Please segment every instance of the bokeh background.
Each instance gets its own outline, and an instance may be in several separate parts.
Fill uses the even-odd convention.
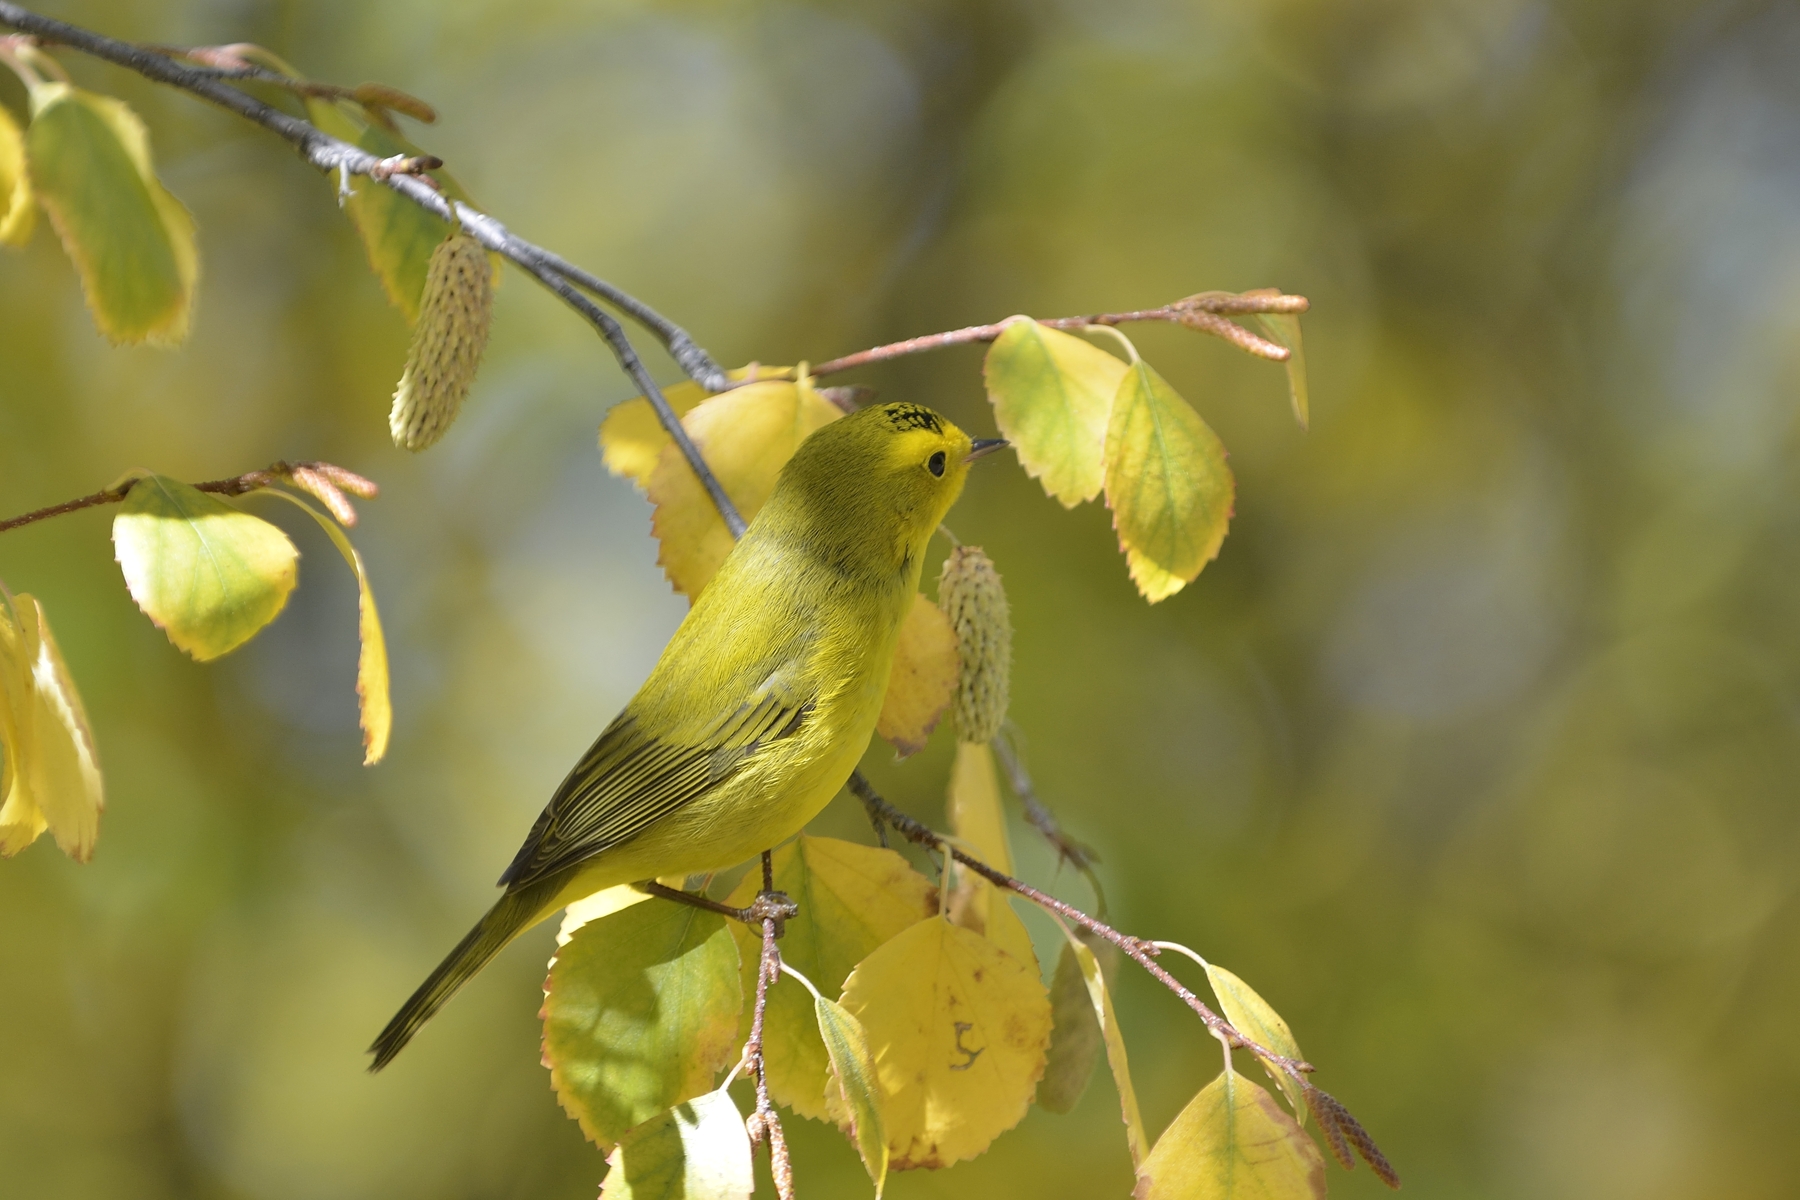
[[[497,216],[675,315],[724,361],[794,362],[970,322],[1148,306],[1204,289],[1276,286],[1311,296],[1312,432],[1289,420],[1281,370],[1177,327],[1133,328],[1139,346],[1222,434],[1239,478],[1238,514],[1221,556],[1188,591],[1152,609],[1134,597],[1101,506],[1064,513],[1010,461],[978,471],[951,524],[1000,563],[1018,623],[1014,706],[1044,798],[1101,851],[1112,912],[1130,931],[1186,941],[1258,986],[1421,1196],[1587,1200],[1791,1196],[1800,1166],[1800,900],[1794,891],[1800,839],[1800,446],[1800,11],[1793,4],[1672,0],[1278,0],[1265,4],[987,0],[838,3],[94,0],[54,5],[56,14],[147,43],[263,42],[319,79],[386,82],[428,97],[443,119],[420,136]],[[304,549],[301,585],[281,619],[245,650],[206,668],[187,661],[133,609],[112,562],[104,509],[0,537],[0,577],[43,598],[92,714],[111,793],[96,860],[80,868],[45,841],[0,868],[0,1189],[6,1196],[279,1200],[592,1196],[604,1164],[551,1098],[534,1022],[552,929],[515,944],[380,1078],[362,1073],[371,1034],[473,918],[548,791],[641,679],[685,608],[660,579],[643,499],[601,469],[594,428],[629,388],[588,329],[518,274],[501,289],[493,345],[467,414],[442,446],[416,459],[390,446],[384,416],[407,343],[326,184],[268,134],[70,53],[77,79],[130,98],[149,122],[165,180],[199,218],[205,275],[193,341],[177,353],[111,349],[96,336],[53,236],[0,259],[0,514],[85,494],[138,464],[191,480],[234,474],[279,457],[332,459],[383,483],[358,532],[392,639],[398,725],[387,763],[358,766],[353,583],[317,530],[274,511]],[[975,1163],[892,1179],[891,1197],[1126,1195],[1130,1170],[1104,1073],[1069,1117],[1035,1112]],[[1153,1131],[1217,1070],[1217,1047],[1171,996],[1127,969],[1117,999]],[[935,405],[982,434],[993,430],[972,348],[846,378]],[[860,1195],[867,1184],[841,1138],[792,1120],[803,1195]],[[914,813],[940,815],[946,747],[898,764],[877,744],[869,768]],[[1085,900],[1021,825],[1023,870]],[[860,813],[841,799],[817,828],[865,839]],[[1332,1169],[1337,1195],[1381,1195],[1369,1172]]]

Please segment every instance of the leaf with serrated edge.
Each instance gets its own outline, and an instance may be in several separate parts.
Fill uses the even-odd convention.
[[[374,596],[363,560],[341,527],[321,511],[290,493],[270,488],[267,494],[281,497],[306,511],[320,525],[356,576],[359,589],[359,654],[356,690],[359,698],[360,723],[364,734],[365,765],[374,765],[385,756],[391,732],[392,720],[389,668],[384,636]]]
[[[722,916],[666,902],[630,906],[582,926],[552,961],[542,1012],[544,1027],[543,1056],[559,1101],[593,1141],[608,1148],[634,1127],[673,1106],[710,1090],[717,1072],[731,1062],[742,999],[737,948]]]
[[[846,982],[841,1004],[864,1024],[885,1098],[883,1112],[892,1169],[937,1168],[977,1155],[1024,1116],[1043,1070],[1050,1029],[1049,999],[1039,974],[979,935],[936,917],[913,925],[858,964]]]
[[[1010,321],[990,348],[984,361],[984,375],[1000,433],[1010,441],[1028,474],[1039,479],[1047,493],[1069,508],[1095,497],[1103,487],[1104,447],[1110,409],[1127,365],[1118,358],[1080,338],[1023,317]]]
[[[894,851],[829,838],[803,836],[774,851],[774,887],[796,900],[799,915],[787,921],[780,945],[783,959],[827,995],[838,994],[853,967],[906,928],[938,911],[937,888]],[[807,992],[790,981],[769,988],[765,1017],[764,1050],[771,1097],[800,1116],[827,1120],[826,1085],[829,1060]],[[761,933],[756,928],[733,922],[742,963],[742,994],[753,996]],[[725,902],[738,907],[749,904],[761,886],[760,870],[751,870]],[[746,1005],[738,1037],[747,1036],[750,1005]]]
[[[880,1109],[881,1095],[878,1075],[862,1024],[841,1005],[822,996],[813,997],[818,1028],[831,1061],[826,1093],[826,1112],[849,1136],[874,1184],[878,1199],[883,1191],[888,1167],[888,1146]]]
[[[1135,584],[1150,603],[1165,599],[1193,580],[1219,550],[1231,515],[1234,486],[1222,443],[1199,416],[1148,364],[1139,360],[1126,371],[1112,409],[1106,440],[1106,496]]]
[[[746,521],[751,520],[770,496],[780,471],[807,435],[844,415],[842,410],[820,396],[809,380],[757,382],[707,398],[687,413],[682,423],[713,473]],[[680,451],[672,442],[663,448],[645,491],[656,507],[651,525],[661,544],[659,563],[676,590],[695,600],[731,549],[733,540],[710,496]]]
[[[187,336],[198,270],[193,221],[185,208],[159,182],[152,167],[147,132],[137,116],[124,102],[52,81],[31,87],[32,120],[26,139],[33,189],[76,267],[94,320],[104,335],[118,343],[178,344]]]
[[[16,854],[48,828],[64,853],[81,862],[88,861],[97,837],[99,816],[104,807],[104,791],[91,732],[83,706],[38,600],[23,592],[11,598],[11,620],[0,613],[0,731],[10,770],[5,794],[0,799],[0,857]]]
[[[1326,1195],[1325,1167],[1316,1146],[1267,1091],[1228,1068],[1179,1113],[1139,1168],[1133,1200],[1188,1200],[1194,1196],[1223,1200],[1322,1200]]]
[[[279,614],[296,582],[297,550],[282,529],[168,476],[147,475],[132,485],[113,523],[114,552],[135,603],[177,646],[199,661],[212,660],[242,645]]]
[[[30,185],[24,135],[8,109],[0,105],[0,246],[21,247],[28,242],[35,225],[36,206]]]
[[[1126,1047],[1115,1016],[1106,980],[1095,953],[1064,926],[1070,947],[1087,988],[1096,1019],[1099,1023],[1111,1072],[1120,1098],[1122,1117],[1126,1130],[1128,1147],[1134,1166],[1143,1162],[1150,1149],[1129,1069]]]
[[[1285,1020],[1252,989],[1233,973],[1210,962],[1205,965],[1209,981],[1225,1017],[1240,1033],[1277,1054],[1298,1060],[1304,1058]],[[1265,1069],[1289,1099],[1298,1123],[1304,1126],[1306,1109],[1300,1084],[1281,1071],[1265,1063]]]
[[[726,1090],[711,1091],[675,1106],[625,1133],[608,1157],[608,1170],[600,1194],[601,1200],[749,1200],[754,1189],[752,1149],[743,1117]]]
[[[641,489],[646,489],[663,450],[672,440],[646,397],[639,396],[619,403],[609,410],[599,429],[599,442],[605,466],[612,474],[630,479]],[[693,381],[684,381],[662,389],[663,396],[679,418],[711,395]],[[732,380],[791,376],[793,368],[749,365],[727,372]]]
[[[1086,1090],[1097,1062],[1102,1044],[1101,1030],[1082,970],[1072,945],[1064,944],[1050,986],[1053,1027],[1045,1074],[1037,1089],[1036,1102],[1048,1111],[1066,1113],[1072,1110]]]
[[[956,632],[942,610],[921,592],[903,620],[883,705],[877,721],[877,732],[904,757],[921,750],[954,698],[961,669]]]

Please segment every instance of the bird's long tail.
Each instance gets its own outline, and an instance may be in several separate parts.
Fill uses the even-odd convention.
[[[368,1051],[375,1056],[369,1071],[380,1071],[401,1051],[419,1029],[463,985],[524,930],[535,924],[562,881],[554,879],[507,893],[480,920],[417,989],[376,1038]]]

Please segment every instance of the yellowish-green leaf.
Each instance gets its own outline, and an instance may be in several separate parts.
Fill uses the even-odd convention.
[[[87,862],[97,838],[99,816],[104,806],[104,792],[92,735],[81,700],[50,630],[43,608],[33,596],[23,593],[11,598],[11,612],[0,607],[0,751],[6,766],[0,792],[0,857],[16,854],[48,828],[63,851],[78,861]]]
[[[1269,1050],[1286,1057],[1303,1061],[1303,1056],[1285,1020],[1252,989],[1233,973],[1210,962],[1205,965],[1209,980],[1225,1017],[1238,1031]],[[1264,1063],[1265,1068],[1290,1101],[1298,1123],[1304,1125],[1306,1109],[1300,1085],[1283,1071]]]
[[[956,633],[944,611],[920,593],[903,621],[883,706],[877,722],[877,732],[904,757],[921,750],[955,697],[961,667]]]
[[[174,644],[201,662],[217,658],[247,641],[279,614],[296,582],[297,551],[283,530],[186,484],[164,476],[146,475],[133,485],[112,525],[115,554],[133,599]]]
[[[32,186],[80,276],[88,305],[101,332],[115,342],[172,345],[186,339],[199,269],[193,223],[186,209],[164,188],[153,172],[147,133],[141,121],[124,102],[51,81],[31,88],[32,121],[26,137]]]
[[[1013,873],[1013,861],[992,751],[989,745],[963,742],[957,747],[946,806],[952,829],[967,851],[1002,873]],[[1037,962],[1029,935],[1010,903],[1010,899],[983,877],[959,865],[956,869],[958,883],[949,909],[953,922],[984,935],[1016,959],[1036,970]]]
[[[780,471],[807,435],[845,414],[818,393],[809,380],[755,382],[708,398],[685,414],[683,425],[744,519],[750,521],[770,496]],[[659,562],[675,589],[695,600],[729,552],[734,541],[706,490],[673,442],[664,447],[645,491],[656,506],[651,528],[662,544]]]
[[[853,967],[893,937],[938,909],[937,889],[895,852],[829,838],[803,836],[776,850],[773,861],[775,887],[795,899],[800,913],[788,922],[780,945],[783,960],[811,980],[824,994],[837,995]],[[817,1016],[804,990],[789,983],[770,988],[765,1017],[764,1049],[771,1095],[779,1103],[808,1118],[827,1120],[828,1049],[819,1037]],[[753,996],[761,936],[755,929],[733,922],[741,957],[743,995]],[[760,871],[751,871],[726,901],[733,906],[748,905],[760,887]],[[739,1037],[747,1035],[750,1005],[746,1005]]]
[[[1315,1145],[1267,1091],[1228,1068],[1184,1107],[1140,1166],[1133,1200],[1323,1200],[1326,1194],[1324,1164]]]
[[[1234,485],[1222,444],[1193,408],[1141,359],[1126,371],[1113,405],[1107,433],[1105,490],[1131,574],[1141,593],[1154,604],[1192,581],[1219,550],[1232,513]]]
[[[371,267],[391,302],[400,309],[410,325],[417,322],[432,251],[452,232],[449,224],[378,181],[359,176],[351,181],[351,193],[343,205],[360,235]],[[422,151],[402,135],[361,119],[356,106],[344,101],[312,99],[306,103],[313,122],[319,128],[381,158],[419,155]],[[450,174],[441,168],[427,172],[447,200],[474,203]],[[335,175],[330,182],[335,189],[341,182]]]
[[[601,1200],[749,1200],[754,1189],[752,1150],[745,1123],[729,1094],[722,1089],[705,1093],[660,1114],[624,1134],[607,1159],[609,1169],[600,1192]]]
[[[671,444],[671,440],[647,398],[640,396],[614,405],[600,426],[599,439],[605,465],[612,474],[630,479],[641,489],[647,489],[663,449]],[[695,382],[685,381],[661,390],[677,417],[682,417],[710,395]],[[734,382],[757,378],[791,378],[794,370],[789,367],[772,367],[750,364],[727,373]]]
[[[1109,414],[1127,365],[1116,357],[1078,337],[1021,317],[1010,322],[985,355],[984,373],[998,428],[1011,443],[1029,474],[1040,479],[1047,493],[1071,508],[1100,494],[1104,476],[1104,450]]]
[[[1119,1095],[1129,1151],[1134,1165],[1142,1164],[1149,1150],[1149,1144],[1130,1075],[1126,1047],[1114,1013],[1106,978],[1099,960],[1092,949],[1074,933],[1065,927],[1071,952],[1087,988],[1094,1013],[1099,1024],[1110,1068]]]
[[[359,590],[359,654],[356,691],[359,699],[360,724],[364,735],[365,765],[374,765],[385,756],[391,732],[392,720],[389,668],[384,636],[374,596],[363,561],[344,531],[336,522],[310,504],[280,489],[269,489],[269,493],[293,503],[311,515],[332,541],[357,578]]]
[[[594,1142],[610,1147],[636,1126],[711,1089],[718,1070],[732,1062],[741,1001],[738,949],[722,916],[665,902],[630,906],[582,926],[552,961],[543,1009],[544,1056],[558,1100]]]
[[[23,133],[7,108],[0,106],[0,246],[18,247],[26,244],[34,228],[36,207],[31,190]]]
[[[893,1170],[944,1166],[977,1155],[1024,1116],[1043,1070],[1051,1020],[1048,997],[1037,973],[981,936],[936,917],[914,924],[857,965],[847,981],[841,1002],[865,1027],[884,1097],[883,1117]]]
[[[1050,987],[1053,1027],[1045,1074],[1037,1089],[1036,1100],[1039,1106],[1056,1113],[1066,1113],[1072,1110],[1087,1088],[1097,1062],[1102,1044],[1101,1030],[1082,970],[1072,945],[1064,944]]]
[[[1303,430],[1309,426],[1309,400],[1305,358],[1299,315],[1285,313],[1260,313],[1255,315],[1259,323],[1270,338],[1291,351],[1285,365],[1292,409],[1298,423]]]
[[[888,1144],[880,1110],[881,1096],[879,1079],[862,1024],[838,1003],[815,994],[814,1003],[818,1027],[831,1063],[826,1095],[826,1112],[848,1134],[873,1182],[878,1200],[883,1190],[888,1167]]]
[[[583,925],[654,897],[650,892],[643,891],[631,884],[621,884],[592,894],[567,906],[557,936],[557,946],[565,946]]]

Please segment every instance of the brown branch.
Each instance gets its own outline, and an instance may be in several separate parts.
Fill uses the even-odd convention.
[[[1150,321],[1172,322],[1222,337],[1246,351],[1274,361],[1285,361],[1290,355],[1289,349],[1260,337],[1217,314],[1302,313],[1310,306],[1305,297],[1268,290],[1245,293],[1205,292],[1154,309],[1043,319],[1038,323],[1061,330],[1076,331],[1091,325],[1112,325]],[[1009,322],[999,322],[926,335],[872,348],[811,366],[811,375],[818,377],[909,355],[964,344],[989,342],[999,337]]]
[[[771,1174],[780,1200],[793,1200],[793,1183],[791,1163],[778,1113],[770,1097],[767,1083],[763,1044],[768,989],[780,974],[780,957],[776,942],[781,933],[781,918],[768,909],[784,906],[789,917],[798,909],[788,897],[773,890],[772,852],[764,850],[761,861],[763,887],[751,909],[765,908],[761,918],[761,948],[751,1030],[743,1054],[755,1075],[756,1108],[747,1125],[753,1145],[766,1140],[769,1146]]]
[[[858,770],[851,774],[849,788],[866,806],[871,818],[885,823],[913,842],[950,854],[954,859],[997,886],[1010,890],[1118,947],[1198,1014],[1210,1033],[1231,1048],[1242,1048],[1296,1080],[1308,1092],[1308,1108],[1333,1112],[1335,1123],[1329,1137],[1348,1138],[1389,1186],[1398,1186],[1398,1177],[1369,1136],[1341,1104],[1305,1077],[1315,1069],[1310,1063],[1278,1053],[1246,1037],[1155,961],[1159,950],[1153,943],[1124,933],[1078,909],[968,855],[935,831],[889,804]]]
[[[379,489],[375,483],[344,468],[322,462],[290,463],[279,461],[265,469],[247,472],[239,476],[193,484],[196,490],[220,495],[235,496],[284,482],[292,484],[317,498],[328,507],[341,524],[352,527],[356,522],[356,512],[344,492],[366,499],[378,497]],[[0,522],[1,533],[46,519],[92,507],[122,501],[138,480],[134,478],[119,486],[29,512]]]

